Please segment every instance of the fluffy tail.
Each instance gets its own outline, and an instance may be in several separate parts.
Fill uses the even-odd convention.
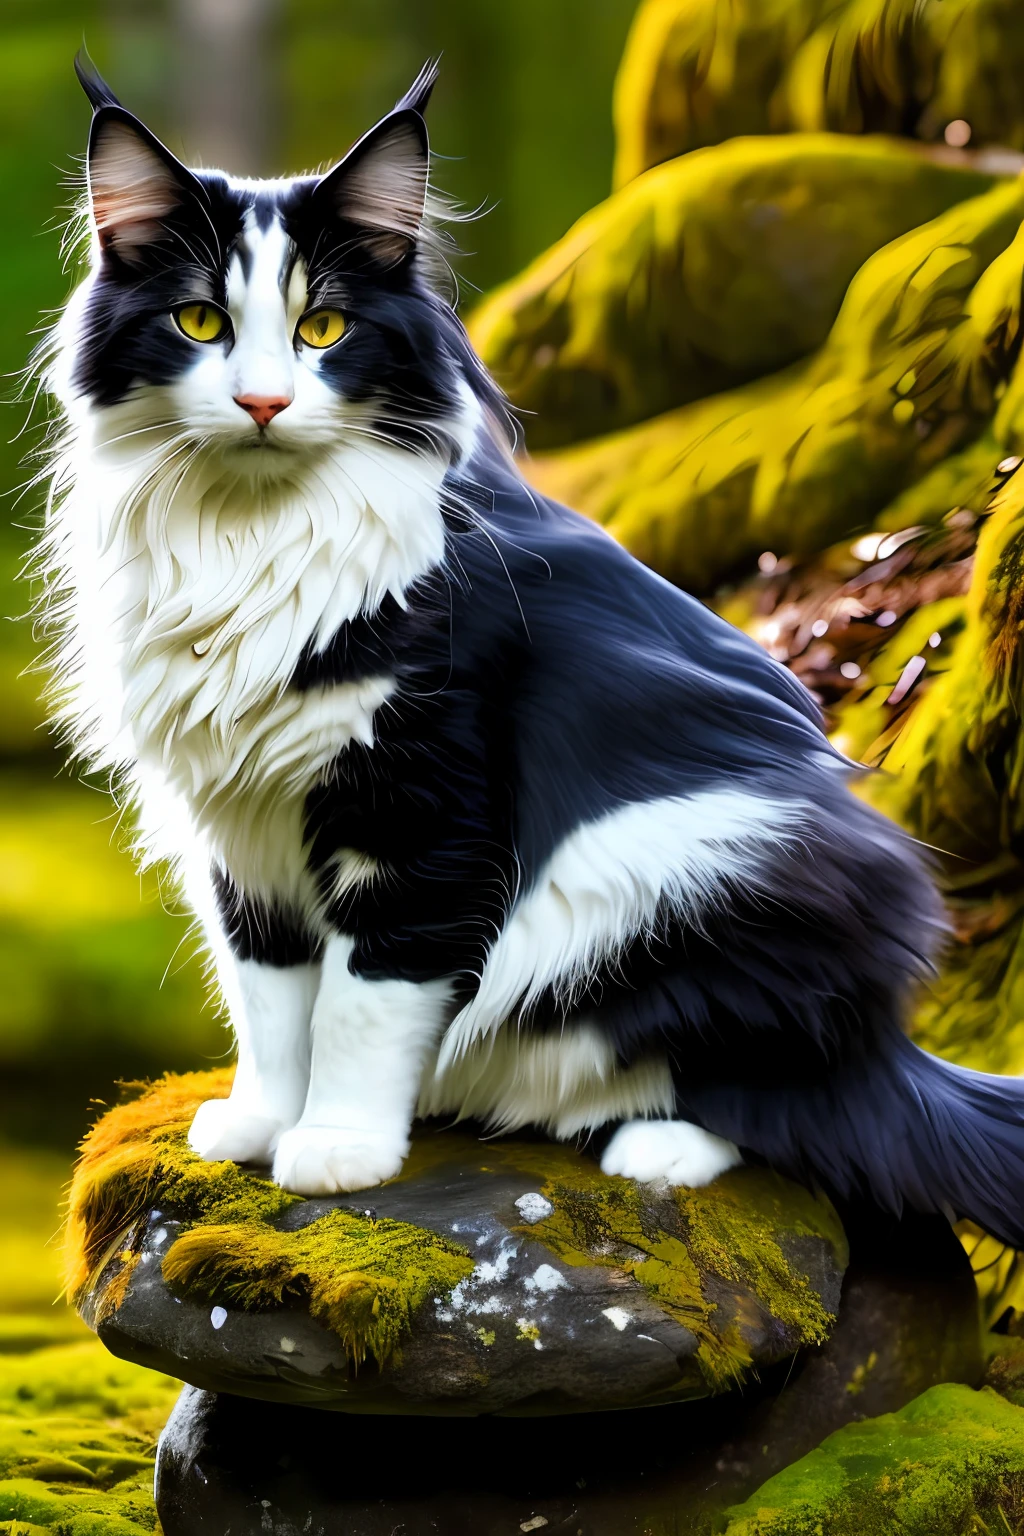
[[[969,1218],[1002,1242],[1024,1249],[1024,1079],[984,1074],[953,1065],[920,1050],[901,1034],[893,1033],[868,1054],[840,1068],[824,1080],[791,1085],[705,1087],[680,1093],[679,1113],[764,1157],[771,1165],[800,1177],[813,1177],[843,1199],[864,1194],[898,1216],[905,1204],[922,1212],[941,1212],[954,1219]]]

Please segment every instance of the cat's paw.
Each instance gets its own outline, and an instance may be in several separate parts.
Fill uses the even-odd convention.
[[[375,1187],[400,1171],[409,1146],[407,1137],[361,1129],[301,1124],[281,1134],[274,1160],[273,1177],[278,1184],[289,1191],[310,1196],[326,1195]]]
[[[265,1164],[270,1163],[284,1127],[283,1120],[249,1112],[244,1107],[228,1098],[210,1100],[201,1104],[194,1117],[188,1136],[189,1146],[203,1159],[209,1161],[227,1160]]]
[[[718,1137],[688,1122],[669,1120],[638,1120],[624,1123],[611,1139],[600,1162],[603,1173],[619,1175],[641,1182],[658,1182],[676,1186],[700,1187],[709,1183],[721,1173],[743,1161],[734,1143]]]

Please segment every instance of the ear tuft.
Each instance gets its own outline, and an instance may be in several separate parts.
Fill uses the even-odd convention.
[[[410,87],[396,104],[395,111],[412,110],[423,116],[439,74],[440,58],[426,61]]]
[[[166,220],[191,197],[204,198],[203,190],[193,176],[137,119],[119,106],[103,106],[96,110],[91,127],[88,156],[88,178],[91,209],[102,249],[130,265],[138,264],[147,246],[167,235]]]
[[[398,263],[414,248],[423,219],[429,164],[429,146],[423,117],[414,108],[400,107],[383,119],[356,144],[349,154],[319,182],[315,193],[319,199],[327,199],[335,216],[360,228],[364,232],[361,244],[387,267]]]
[[[84,45],[75,56],[74,67],[76,75],[95,112],[105,106],[122,106],[111,89],[100,75]]]

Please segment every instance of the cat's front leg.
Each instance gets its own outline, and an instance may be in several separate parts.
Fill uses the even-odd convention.
[[[424,1067],[451,1015],[451,986],[445,981],[414,982],[398,979],[372,979],[359,976],[349,967],[354,945],[348,937],[329,940],[323,958],[321,984],[313,1015],[309,1091],[300,1121],[280,1136],[273,1168],[275,1180],[287,1189],[307,1195],[323,1195],[372,1187],[397,1175],[408,1152],[412,1120]]]
[[[205,1101],[196,1113],[189,1134],[189,1144],[203,1159],[270,1163],[281,1134],[300,1119],[309,1087],[310,1023],[319,982],[319,964],[274,965],[252,959],[224,959],[222,977],[237,1041],[237,1068],[229,1098]]]

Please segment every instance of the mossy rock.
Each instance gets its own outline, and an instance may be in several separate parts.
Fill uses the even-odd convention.
[[[1014,386],[1021,336],[1021,288],[1024,271],[1023,181],[1003,184],[954,208],[875,253],[854,277],[826,343],[810,361],[612,435],[526,462],[527,473],[541,489],[593,516],[639,558],[694,592],[712,592],[723,580],[754,570],[760,553],[801,556],[820,551],[842,536],[867,529],[893,500],[991,430]]]
[[[478,1141],[465,1133],[423,1131],[401,1176],[369,1194],[308,1201],[280,1190],[259,1170],[201,1161],[187,1148],[186,1131],[198,1102],[229,1090],[230,1072],[169,1077],[105,1116],[88,1136],[70,1193],[69,1282],[78,1306],[113,1353],[180,1375],[197,1386],[346,1409],[402,1412],[571,1411],[716,1394],[829,1334],[847,1256],[843,1231],[828,1202],[763,1169],[734,1169],[706,1189],[669,1191],[604,1176],[593,1161],[563,1146],[517,1141]]]
[[[1019,1531],[1024,1507],[1024,1411],[992,1392],[948,1384],[934,1387],[899,1412],[847,1426],[827,1438],[820,1447],[765,1483],[750,1499],[732,1510],[725,1536],[882,1536],[894,1531],[903,1536]]]
[[[1024,18],[1014,0],[727,0],[644,0],[634,19],[615,87],[616,187],[669,158],[740,135],[824,129],[850,134],[885,133],[937,141],[950,121],[961,118],[971,124],[971,144],[1024,147],[1024,123],[1019,82],[1024,60]]]
[[[977,1382],[981,1374],[976,1301],[966,1257],[943,1218],[909,1218],[900,1223],[877,1217],[852,1227],[851,1258],[836,1326],[826,1345],[761,1372],[739,1392],[618,1412],[563,1416],[556,1422],[482,1415],[459,1422],[454,1463],[451,1423],[440,1417],[381,1421],[373,1415],[348,1415],[340,1457],[336,1416],[310,1409],[185,1388],[161,1438],[156,1481],[158,1509],[166,1536],[195,1536],[199,1532],[260,1536],[262,1530],[352,1532],[365,1536],[465,1531],[478,1536],[503,1536],[521,1529],[584,1532],[591,1536],[710,1536],[723,1530],[723,1513],[846,1423],[895,1411],[940,1381]]]
[[[643,0],[634,18],[614,88],[614,116],[616,139],[614,183],[620,187],[651,167],[673,157],[742,134],[763,134],[787,126],[772,109],[773,96],[798,48],[815,29],[820,18],[836,8],[837,0],[688,0]]]
[[[939,165],[897,141],[852,139],[823,134],[732,141],[659,167],[586,214],[569,233],[518,277],[486,299],[469,320],[476,348],[523,415],[527,440],[532,448],[548,448],[609,432],[784,367],[822,345],[852,277],[871,254],[902,234],[990,188],[994,179],[971,169]]]

